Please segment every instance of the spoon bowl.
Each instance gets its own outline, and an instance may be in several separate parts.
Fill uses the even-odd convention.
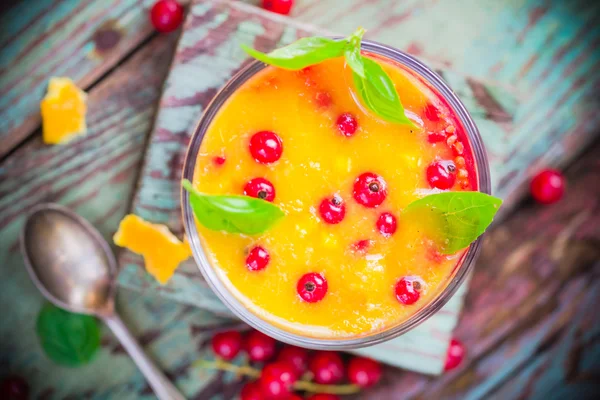
[[[48,204],[37,206],[30,212],[22,232],[21,244],[29,274],[37,286],[47,298],[60,307],[73,312],[103,316],[112,314],[114,307],[115,280],[117,271],[116,261],[107,244],[91,224],[81,217],[58,205]]]
[[[116,313],[114,303],[116,288],[117,267],[115,259],[107,243],[95,228],[86,220],[64,207],[54,204],[42,204],[33,208],[27,218],[21,234],[21,249],[29,275],[36,286],[46,298],[57,306],[72,312],[94,315],[102,319],[114,333],[135,362],[160,400],[181,400],[185,399],[175,387],[147,356]]]

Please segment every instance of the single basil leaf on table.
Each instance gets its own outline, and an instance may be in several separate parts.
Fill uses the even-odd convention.
[[[96,353],[100,344],[100,330],[98,322],[95,317],[71,313],[51,304],[45,304],[40,311],[36,324],[36,331],[43,349],[49,358],[59,364],[73,367],[88,363]]]
[[[350,66],[354,73],[360,77],[365,79],[365,74],[363,62],[363,59],[361,55],[361,41],[365,31],[363,28],[358,28],[357,31],[347,38],[348,44],[344,52],[346,63]]]
[[[317,64],[328,59],[338,57],[343,55],[347,43],[344,39],[338,41],[321,37],[309,37],[302,38],[287,46],[274,50],[269,53],[264,53],[244,45],[241,46],[244,51],[254,58],[267,64],[286,69],[293,70],[298,70],[311,65]]]
[[[403,218],[417,217],[425,221],[432,222],[438,230],[437,234],[441,252],[447,254],[452,254],[468,246],[480,236],[491,223],[502,203],[502,199],[479,192],[442,192],[444,193],[433,194],[417,200],[409,204],[403,212]]]
[[[391,79],[378,63],[368,58],[361,56],[363,62],[365,77],[362,78],[354,71],[353,76],[357,92],[364,106],[386,121],[396,123],[413,125],[409,118],[405,114],[405,112],[397,92]]]
[[[239,195],[209,195],[201,193],[194,189],[190,181],[184,179],[183,186],[189,193],[191,206],[196,218],[202,225],[211,230],[252,235],[263,233],[284,216],[283,211],[277,206],[265,200]]]

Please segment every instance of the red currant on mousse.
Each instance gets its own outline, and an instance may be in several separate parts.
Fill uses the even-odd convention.
[[[315,394],[306,399],[309,400],[340,400],[340,397],[336,395],[332,394]]]
[[[319,206],[319,210],[321,217],[326,223],[331,224],[337,224],[342,221],[345,215],[345,205],[341,197],[337,195],[332,196],[334,197],[323,199]]]
[[[241,349],[242,345],[242,337],[240,333],[236,331],[227,331],[218,333],[212,338],[212,348],[215,354],[220,357],[226,360],[231,360],[236,357]]]
[[[263,247],[257,246],[250,250],[246,259],[246,267],[251,271],[259,271],[265,268],[268,264],[270,260],[270,255]]]
[[[445,364],[444,370],[447,371],[451,370],[457,367],[463,360],[466,353],[464,345],[459,341],[455,339],[452,339],[449,345],[447,352],[447,356]]]
[[[225,162],[226,161],[225,157],[221,156],[217,156],[213,158],[213,163],[217,166],[222,166]]]
[[[536,201],[542,204],[551,204],[556,202],[562,198],[565,190],[565,179],[560,171],[549,169],[542,171],[533,178],[530,185],[531,194]]]
[[[306,370],[308,366],[308,351],[302,348],[294,346],[286,345],[279,353],[277,359],[278,361],[285,362],[293,366],[297,376],[301,376]]]
[[[344,113],[339,116],[336,122],[338,129],[343,135],[347,137],[351,137],[356,131],[358,127],[358,124],[356,119],[352,114],[348,113]]]
[[[354,183],[353,192],[354,199],[360,204],[369,208],[374,208],[383,203],[387,195],[387,185],[381,176],[371,172],[366,172],[357,177]]]
[[[431,187],[443,190],[450,189],[454,184],[456,180],[456,168],[455,164],[451,161],[435,161],[427,167],[426,174],[427,180]]]
[[[177,29],[183,20],[183,7],[175,0],[157,0],[151,9],[150,16],[151,21],[156,30],[162,33],[166,33],[171,32]]]
[[[379,382],[382,374],[381,364],[376,361],[369,358],[361,357],[353,357],[348,364],[348,378],[352,383],[364,388],[372,386]]]
[[[440,119],[440,114],[438,109],[432,104],[428,104],[426,105],[424,113],[427,119],[432,122],[438,122]]]
[[[263,400],[264,398],[259,384],[255,381],[256,382],[251,382],[246,384],[242,389],[240,393],[240,400]]]
[[[291,9],[294,4],[294,0],[262,0],[262,7],[266,10],[276,13],[284,15],[288,15],[290,13]]]
[[[282,154],[283,147],[281,138],[273,132],[269,131],[261,131],[256,133],[250,138],[249,149],[252,156],[258,163],[265,164],[269,164],[278,161]]]
[[[272,338],[258,331],[255,330],[248,333],[245,339],[245,349],[248,354],[249,360],[259,362],[269,361],[275,355],[276,345],[276,341]]]
[[[317,302],[323,299],[326,294],[328,289],[328,285],[326,279],[319,273],[307,273],[300,278],[297,284],[297,291],[300,297],[305,301],[311,303]]]
[[[244,195],[261,199],[271,202],[275,199],[275,189],[272,183],[268,180],[264,178],[258,177],[260,178],[254,178],[247,182],[244,188]]]
[[[283,399],[289,397],[293,384],[297,379],[294,369],[290,364],[283,362],[276,362],[266,366],[263,370],[259,379],[259,383],[263,396],[268,399]]]
[[[364,239],[356,242],[352,244],[351,249],[353,252],[358,253],[365,253],[371,245],[372,241],[368,239]]]
[[[389,212],[385,212],[380,215],[376,223],[376,226],[378,230],[384,237],[388,237],[392,235],[396,232],[397,228],[397,220],[395,216]]]
[[[396,285],[395,290],[397,300],[403,304],[408,305],[414,304],[419,299],[420,295],[421,285],[418,281],[406,278],[402,278]]]
[[[313,375],[315,383],[324,384],[335,384],[341,381],[344,376],[344,364],[339,354],[335,352],[325,351],[321,351],[314,354],[309,364],[309,369]]]

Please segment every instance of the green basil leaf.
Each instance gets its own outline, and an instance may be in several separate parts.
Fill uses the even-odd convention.
[[[73,367],[88,363],[96,353],[100,345],[100,330],[98,322],[94,317],[85,315],[70,313],[51,304],[47,304],[42,307],[37,319],[36,329],[42,348],[50,359],[59,364]]]
[[[365,31],[363,28],[358,28],[357,31],[347,38],[348,42],[344,53],[346,62],[356,74],[362,78],[365,78],[364,66],[361,54],[361,41]]]
[[[433,194],[410,203],[403,212],[403,216],[407,218],[411,216],[418,218],[438,230],[434,239],[439,242],[441,251],[446,254],[452,254],[468,246],[482,234],[491,223],[502,203],[501,199],[479,192],[445,192],[437,194]]]
[[[354,81],[359,96],[364,106],[373,112],[384,120],[389,122],[413,125],[405,114],[404,109],[391,79],[378,63],[368,58],[361,56],[364,67],[365,77],[361,78],[355,71],[353,74]]]
[[[311,65],[317,64],[328,59],[338,57],[343,55],[347,42],[343,40],[338,41],[321,37],[309,37],[302,38],[287,46],[275,50],[267,54],[251,48],[245,45],[241,46],[244,51],[254,58],[267,64],[286,69],[293,70],[298,70]]]
[[[202,225],[211,230],[252,235],[263,233],[284,216],[283,211],[275,205],[265,200],[239,195],[209,195],[203,194],[194,189],[190,181],[184,179],[183,186],[190,194],[190,203],[195,216]]]

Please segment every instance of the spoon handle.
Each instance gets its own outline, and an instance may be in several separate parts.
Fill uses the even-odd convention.
[[[104,320],[134,361],[149,383],[157,397],[161,400],[185,400],[185,398],[160,370],[156,366],[152,360],[147,356],[118,315],[114,314],[104,318]]]

